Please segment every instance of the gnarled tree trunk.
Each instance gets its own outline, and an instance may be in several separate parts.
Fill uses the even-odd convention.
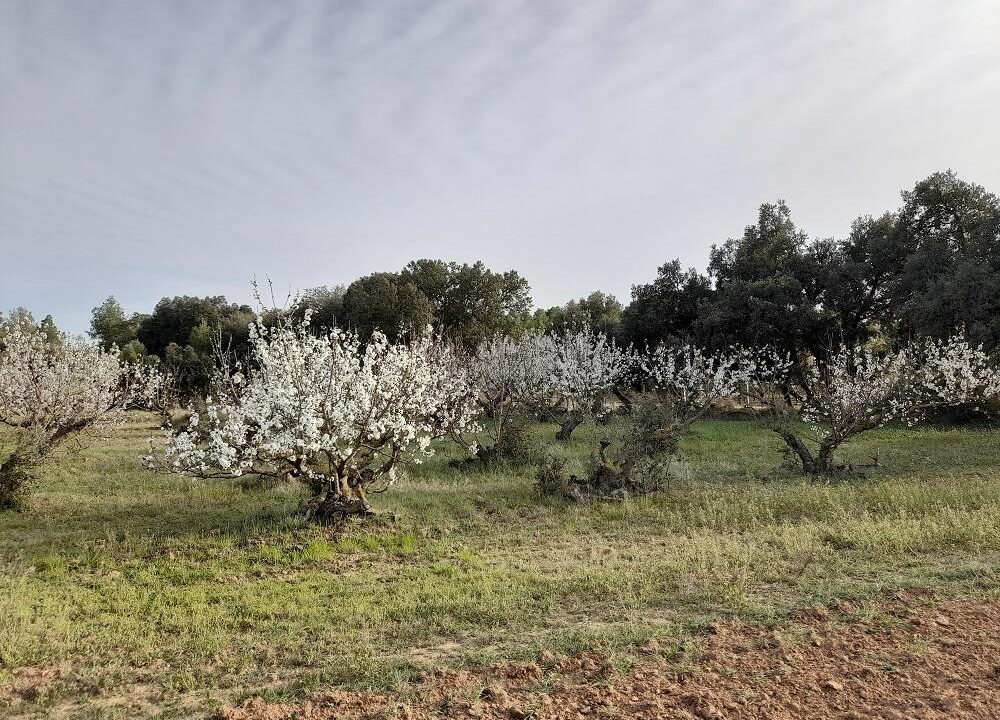
[[[784,429],[776,429],[776,431],[782,438],[788,446],[799,458],[804,472],[814,475],[819,474],[819,466],[816,459],[810,451],[796,434],[790,430]]]
[[[368,516],[376,514],[368,501],[361,478],[356,476],[334,480],[329,482],[325,493],[309,514],[311,519],[322,524],[334,524],[342,522],[353,516]]]
[[[572,432],[583,423],[583,419],[575,417],[566,420],[560,425],[560,429],[556,435],[556,439],[559,441],[565,442],[570,440]]]
[[[831,474],[837,469],[834,464],[834,453],[840,445],[840,441],[833,438],[824,438],[820,443],[818,452],[816,456],[819,474]]]
[[[833,456],[841,441],[835,438],[825,437],[819,443],[818,451],[814,455],[798,436],[791,430],[784,428],[775,428],[776,432],[780,435],[787,445],[798,457],[801,463],[803,472],[812,475],[832,475],[836,469]]]

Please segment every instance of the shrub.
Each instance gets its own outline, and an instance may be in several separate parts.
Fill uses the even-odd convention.
[[[29,322],[15,321],[5,329],[0,355],[0,423],[14,431],[14,448],[0,464],[0,510],[18,508],[38,466],[50,455],[71,439],[119,424],[127,408],[149,406],[149,399],[159,392],[162,379],[153,367],[122,364],[117,348],[106,350],[65,334],[48,332]]]
[[[981,347],[970,346],[963,338],[956,336],[942,342],[930,339],[911,342],[900,350],[880,353],[844,347],[821,362],[810,357],[804,364],[798,382],[806,393],[800,403],[790,402],[785,391],[789,363],[771,353],[747,375],[746,393],[751,400],[767,412],[770,425],[797,457],[803,471],[814,475],[829,474],[849,468],[836,464],[835,453],[846,441],[893,421],[915,424],[932,412],[955,407],[984,408],[1000,396],[1000,376]],[[807,422],[812,432],[803,432],[794,420]]]
[[[591,498],[620,499],[656,492],[664,488],[669,478],[670,468],[679,438],[673,433],[669,410],[652,396],[644,396],[634,405],[616,437],[608,437],[599,441],[599,446],[588,467],[581,468],[573,464],[568,455],[559,447],[550,449],[539,469],[537,483],[541,492],[578,500]]]
[[[301,322],[287,316],[270,329],[257,322],[250,327],[250,359],[246,376],[237,364],[225,364],[218,385],[223,391],[221,398],[207,400],[204,415],[192,411],[187,429],[167,430],[167,443],[162,460],[151,453],[145,460],[153,467],[200,477],[238,477],[249,474],[279,478],[297,478],[307,483],[314,493],[309,515],[324,522],[372,512],[368,493],[384,491],[394,480],[399,466],[433,455],[432,440],[471,426],[474,394],[464,375],[454,373],[448,349],[427,336],[410,344],[394,344],[378,331],[363,345],[358,335],[333,328],[320,336],[310,333],[308,312]]]

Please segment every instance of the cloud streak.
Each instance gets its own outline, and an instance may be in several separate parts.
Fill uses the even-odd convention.
[[[1000,190],[1000,145],[994,127],[1000,104],[1000,8],[989,0],[947,3],[904,0],[813,3],[527,2],[64,2],[3,0],[0,11],[0,308],[23,304],[82,331],[92,307],[110,292],[135,309],[148,308],[161,294],[225,292],[241,299],[254,272],[295,287],[340,282],[420,256],[483,260],[524,272],[544,305],[603,287],[624,296],[632,283],[646,281],[660,263],[675,256],[702,265],[709,245],[741,231],[760,202],[785,196],[801,226],[818,235],[844,234],[854,215],[891,208],[900,189],[937,168],[953,167],[968,178]]]

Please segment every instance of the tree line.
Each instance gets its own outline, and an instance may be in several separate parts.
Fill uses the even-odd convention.
[[[843,346],[856,347],[874,343],[891,349],[917,337],[946,338],[960,329],[970,341],[994,352],[1000,345],[1000,198],[949,171],[933,174],[902,194],[902,206],[878,217],[860,216],[843,239],[811,238],[793,222],[790,208],[782,201],[761,205],[755,222],[737,236],[713,245],[705,272],[683,266],[678,258],[662,264],[651,282],[633,286],[628,306],[600,290],[557,307],[533,309],[528,281],[515,270],[496,272],[480,262],[465,264],[428,259],[413,260],[398,272],[377,272],[344,285],[308,289],[297,299],[290,313],[299,318],[309,309],[313,327],[344,327],[367,339],[378,328],[392,341],[421,333],[427,326],[470,350],[489,338],[580,327],[593,329],[624,345],[690,344],[707,349],[766,345],[793,356],[804,353],[821,358]],[[93,311],[91,335],[106,348],[117,345],[126,361],[152,356],[165,363],[184,386],[194,392],[207,386],[213,374],[217,343],[240,354],[248,351],[248,326],[257,316],[253,308],[216,297],[164,297],[149,314],[127,314],[113,296]]]
[[[692,345],[659,345],[639,351],[590,328],[528,333],[519,339],[498,335],[471,351],[431,332],[395,343],[377,329],[367,338],[340,328],[316,331],[305,311],[301,319],[287,312],[248,325],[249,353],[242,360],[216,346],[218,366],[210,390],[174,422],[178,399],[172,375],[153,363],[124,361],[116,344],[109,350],[21,318],[0,323],[0,425],[8,435],[10,448],[0,465],[0,510],[19,508],[40,466],[69,440],[121,425],[129,409],[159,411],[167,436],[161,454],[152,439],[142,463],[156,470],[205,478],[236,478],[247,474],[303,482],[313,491],[306,515],[325,523],[373,513],[368,494],[386,491],[400,469],[435,453],[434,441],[450,438],[468,451],[468,462],[533,461],[524,431],[534,421],[553,421],[560,426],[553,440],[566,442],[579,424],[614,414],[623,422],[622,433],[602,433],[591,467],[572,473],[564,455],[551,454],[538,469],[540,491],[572,498],[625,498],[662,489],[680,440],[697,420],[722,400],[741,401],[747,410],[760,415],[800,459],[803,472],[816,476],[855,471],[834,458],[843,442],[892,421],[917,422],[939,409],[990,404],[1000,397],[1000,374],[987,354],[958,335],[941,342],[927,337],[894,351],[851,350],[845,345],[822,361],[810,355],[795,360],[772,347],[746,347],[708,353]],[[805,391],[798,401],[789,400],[792,367],[798,367],[797,386]],[[616,410],[608,403],[613,394],[623,402]]]
[[[202,477],[261,475],[301,480],[313,489],[312,517],[324,521],[372,512],[367,495],[385,490],[399,468],[434,453],[433,443],[448,437],[464,447],[475,464],[525,457],[524,430],[539,419],[560,425],[553,441],[566,441],[581,423],[615,414],[623,426],[600,440],[589,468],[572,470],[557,451],[539,465],[539,489],[571,497],[625,497],[658,490],[690,425],[722,401],[738,402],[779,434],[807,474],[824,476],[856,469],[836,459],[838,448],[856,436],[890,422],[914,423],[947,409],[987,411],[1000,399],[1000,375],[996,369],[1000,200],[948,171],[918,183],[895,213],[857,219],[846,240],[812,239],[795,227],[785,203],[765,204],[743,235],[713,247],[707,274],[667,262],[653,283],[635,287],[628,307],[599,292],[557,308],[533,311],[528,284],[517,272],[432,260],[416,260],[397,273],[374,273],[343,288],[310,289],[284,309],[256,311],[221,298],[166,297],[147,315],[127,315],[113,297],[94,310],[91,332],[98,344],[61,333],[49,316],[39,323],[21,309],[0,320],[0,424],[14,441],[0,467],[0,509],[17,507],[38,467],[68,440],[120,424],[131,408],[158,411],[171,425],[163,451],[143,458],[150,467]],[[172,412],[180,403],[189,409],[175,424]]]

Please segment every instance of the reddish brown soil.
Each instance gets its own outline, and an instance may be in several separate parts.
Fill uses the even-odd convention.
[[[428,676],[404,701],[389,695],[339,692],[322,694],[297,704],[274,704],[255,699],[218,713],[221,720],[284,720],[477,718],[486,720],[624,718],[647,720],[660,718],[792,720],[842,718],[857,719],[1000,718],[1000,600],[930,602],[916,594],[900,594],[867,620],[846,603],[804,611],[793,621],[771,629],[735,624],[718,625],[696,640],[694,653],[678,654],[653,643],[641,650],[642,659],[627,672],[616,673],[600,655],[587,655],[563,659],[546,656],[531,664],[508,664],[465,671],[440,670]]]

